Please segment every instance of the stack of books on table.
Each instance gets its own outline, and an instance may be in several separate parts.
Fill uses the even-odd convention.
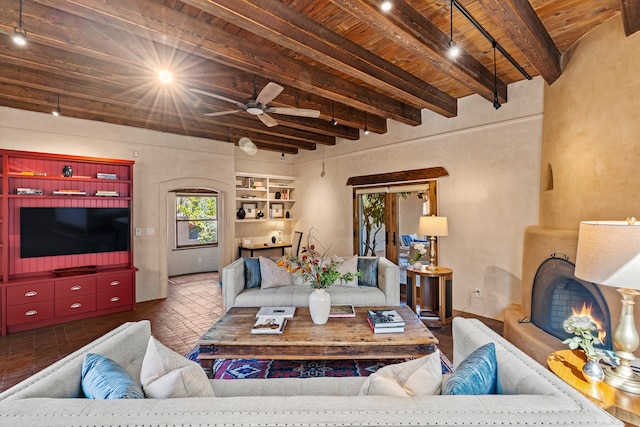
[[[402,317],[398,314],[396,310],[390,309],[383,309],[377,310],[373,309],[367,311],[367,320],[374,333],[395,333],[404,332],[404,330],[406,323]]]
[[[288,319],[293,317],[295,312],[296,307],[286,306],[278,306],[276,307],[262,307],[256,314],[257,319],[251,331],[252,334],[283,334]]]

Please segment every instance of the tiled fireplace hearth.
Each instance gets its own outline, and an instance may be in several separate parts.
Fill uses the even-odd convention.
[[[614,288],[596,285],[578,279],[573,275],[578,235],[577,231],[548,229],[536,226],[526,228],[523,246],[523,264],[521,296],[522,304],[509,307],[505,313],[504,336],[540,363],[546,366],[547,356],[554,351],[569,348],[561,342],[569,335],[562,329],[562,322],[572,315],[572,309],[582,309],[582,304],[591,309],[592,317],[599,320],[607,337],[611,337],[611,326],[617,324],[621,298]],[[606,348],[611,349],[610,339],[605,339]]]

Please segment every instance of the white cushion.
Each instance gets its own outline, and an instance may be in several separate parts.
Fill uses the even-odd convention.
[[[147,397],[159,399],[183,397],[213,397],[214,393],[208,378],[200,366],[194,362],[168,348],[154,338],[150,337],[143,361],[140,375],[143,391]]]
[[[380,395],[406,397],[409,396],[422,396],[439,394],[442,386],[442,371],[439,350],[436,350],[434,353],[420,358],[397,364],[385,366],[367,378],[360,391],[360,395]]]
[[[273,260],[263,257],[259,257],[261,280],[261,284],[260,288],[264,289],[276,287],[289,286],[291,285],[291,274],[283,267],[278,266]]]
[[[337,271],[342,275],[348,273],[356,274],[358,270],[357,268],[358,262],[358,258],[357,254],[345,259],[344,260],[336,256],[332,257],[332,261],[336,261],[340,263],[337,267]],[[358,287],[358,277],[354,276],[353,280],[345,282],[338,280],[332,284],[334,285],[339,285],[347,287]]]

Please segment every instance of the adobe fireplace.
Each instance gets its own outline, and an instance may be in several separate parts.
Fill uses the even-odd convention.
[[[559,339],[563,340],[574,336],[563,329],[563,321],[575,314],[590,316],[598,326],[599,337],[603,343],[600,347],[611,350],[611,343],[610,317],[607,304],[597,285],[576,278],[574,274],[575,266],[566,257],[560,258],[554,255],[543,262],[538,269],[533,283],[531,309],[531,322],[537,327]]]

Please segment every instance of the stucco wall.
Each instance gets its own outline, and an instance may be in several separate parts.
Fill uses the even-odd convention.
[[[630,215],[640,217],[640,121],[638,117],[640,104],[640,32],[625,38],[621,17],[617,16],[594,30],[577,43],[567,55],[568,61],[561,77],[551,86],[545,87],[542,163],[542,188],[540,200],[540,226],[577,231],[580,220],[621,220]],[[550,166],[553,177],[553,189],[549,189],[551,185]]]
[[[346,186],[347,178],[354,176],[438,166],[444,166],[450,174],[438,181],[439,214],[449,218],[449,236],[440,239],[440,264],[454,269],[454,308],[500,319],[505,308],[511,303],[520,301],[521,255],[524,227],[537,222],[542,121],[542,79],[534,79],[509,86],[509,102],[496,111],[489,102],[475,95],[459,100],[459,116],[448,120],[424,110],[422,127],[412,127],[390,122],[388,134],[363,136],[359,141],[348,141],[324,149],[326,175],[321,179],[322,151],[301,153],[294,163],[294,173],[304,191],[299,194],[299,230],[306,232],[311,225],[318,229],[325,245],[330,245],[333,252],[344,254],[352,253],[352,188]],[[482,290],[483,298],[469,300],[469,294],[475,287]]]

